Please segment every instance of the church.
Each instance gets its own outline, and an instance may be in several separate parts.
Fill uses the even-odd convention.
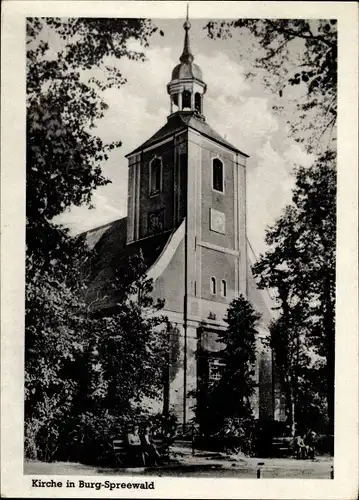
[[[165,124],[146,141],[128,154],[128,208],[127,217],[87,232],[86,237],[89,246],[96,249],[99,261],[94,278],[94,289],[109,280],[119,258],[125,253],[142,251],[147,267],[147,276],[153,279],[153,297],[165,299],[164,312],[176,330],[177,355],[170,359],[169,380],[164,396],[168,409],[176,414],[180,423],[186,424],[194,418],[195,394],[206,389],[205,384],[220,377],[222,363],[220,355],[221,345],[216,341],[218,332],[226,329],[225,316],[229,303],[240,294],[244,295],[262,316],[258,328],[256,375],[257,388],[253,403],[254,416],[283,419],[282,403],[270,349],[261,340],[268,336],[268,325],[272,316],[270,298],[266,291],[259,290],[250,271],[254,256],[247,238],[246,199],[246,174],[248,155],[216,132],[206,121],[206,83],[190,49],[190,23],[187,18],[184,24],[184,44],[182,53],[167,86],[170,113]]]

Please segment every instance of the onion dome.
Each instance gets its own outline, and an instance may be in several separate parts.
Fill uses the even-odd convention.
[[[185,33],[183,52],[180,57],[180,63],[173,69],[171,81],[167,87],[168,92],[171,97],[171,113],[184,110],[196,112],[197,114],[202,115],[203,99],[203,95],[206,90],[206,86],[203,80],[202,72],[199,66],[193,62],[194,58],[190,48],[189,31],[191,27],[188,17],[188,5],[186,20],[183,26]]]

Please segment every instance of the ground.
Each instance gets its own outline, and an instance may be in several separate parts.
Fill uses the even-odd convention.
[[[299,460],[288,458],[251,458],[225,455],[221,453],[195,451],[194,457],[190,448],[182,444],[172,449],[172,464],[156,468],[140,468],[122,469],[116,468],[94,467],[65,462],[47,463],[32,461],[25,462],[24,473],[31,475],[95,475],[99,474],[108,476],[135,475],[160,477],[167,476],[212,477],[256,478],[259,467],[261,478],[302,478],[329,479],[331,475],[331,468],[333,464],[333,457],[319,457],[314,460]]]

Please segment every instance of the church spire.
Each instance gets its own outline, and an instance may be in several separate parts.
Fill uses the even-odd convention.
[[[190,49],[189,32],[191,25],[189,21],[189,6],[187,3],[186,19],[185,24],[184,22],[183,27],[185,31],[185,35],[183,52],[180,58],[181,63],[192,63],[194,59]]]
[[[196,114],[197,118],[204,120],[203,111],[203,97],[206,91],[206,85],[203,80],[201,68],[193,62],[194,57],[190,49],[189,31],[191,27],[189,20],[188,3],[187,5],[186,19],[183,25],[185,32],[183,51],[180,57],[180,63],[173,69],[171,81],[167,86],[167,91],[170,96],[170,111],[171,115],[177,112],[188,112]]]

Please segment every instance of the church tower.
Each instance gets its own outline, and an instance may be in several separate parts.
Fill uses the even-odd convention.
[[[205,96],[207,87],[200,68],[195,64],[190,45],[190,25],[188,14],[184,26],[184,44],[179,64],[173,69],[171,80],[167,86],[170,102],[167,123],[145,142],[128,155],[129,165],[127,234],[127,246],[140,246],[155,256],[147,274],[154,280],[154,296],[165,299],[165,313],[176,327],[176,339],[172,339],[175,351],[171,360],[168,393],[165,397],[169,409],[175,411],[184,425],[194,414],[194,391],[205,390],[205,384],[220,376],[221,360],[218,353],[221,347],[216,341],[217,333],[227,328],[224,319],[229,303],[241,293],[248,296],[248,275],[246,231],[246,163],[248,156],[223,138],[207,123],[205,115]],[[265,411],[271,411],[271,393],[267,383]]]

